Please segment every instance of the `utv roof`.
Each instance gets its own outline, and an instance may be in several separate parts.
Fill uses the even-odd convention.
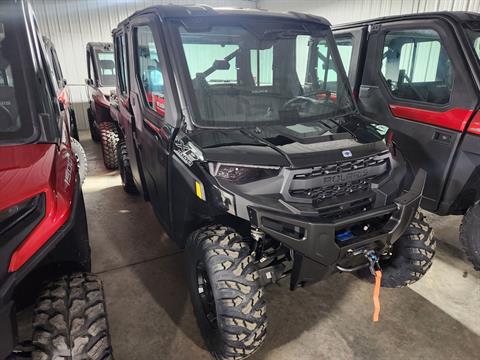
[[[119,28],[130,22],[131,19],[139,15],[146,14],[150,14],[154,13],[162,19],[177,18],[188,18],[214,16],[249,16],[261,18],[271,18],[286,19],[301,20],[321,24],[327,26],[331,26],[330,22],[326,19],[322,17],[313,15],[295,12],[281,13],[264,10],[255,9],[213,8],[205,5],[191,6],[169,5],[158,5],[139,10],[118,24]]]
[[[411,19],[428,19],[439,18],[444,19],[451,22],[461,22],[480,21],[480,14],[472,12],[450,11],[443,11],[439,12],[430,12],[411,14],[405,14],[390,16],[376,18],[354,22],[335,25],[331,27],[335,30],[350,28],[368,25],[373,24],[379,24],[387,22],[403,21]]]
[[[113,43],[107,42],[88,42],[86,45],[87,49],[89,48],[104,49],[108,49],[113,51]]]

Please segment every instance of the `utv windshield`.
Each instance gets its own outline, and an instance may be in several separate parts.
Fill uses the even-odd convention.
[[[12,18],[14,11],[0,7],[0,143],[21,143],[29,141],[35,135],[34,126],[28,110],[28,103],[26,94],[24,74],[19,59],[21,60],[19,44],[21,41],[20,36],[25,32],[20,24],[23,24],[23,19],[16,19]]]
[[[96,50],[95,53],[97,64],[99,80],[101,86],[108,87],[115,87],[115,70],[114,55],[113,51],[108,51]]]
[[[200,126],[217,127],[250,127],[280,124],[293,124],[326,119],[353,112],[354,106],[348,88],[346,77],[344,76],[331,33],[328,27],[309,23],[306,24],[292,21],[276,22],[262,20],[246,21],[235,24],[220,23],[207,28],[203,25],[190,25],[184,21],[178,28],[199,114],[195,117],[195,123]]]

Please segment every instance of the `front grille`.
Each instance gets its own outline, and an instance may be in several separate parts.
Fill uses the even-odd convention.
[[[389,164],[389,155],[387,151],[379,154],[353,160],[334,163],[318,166],[309,170],[305,169],[293,175],[292,182],[289,189],[290,201],[313,202],[314,206],[320,205],[319,203],[325,200],[334,199],[369,191],[373,180],[388,170]]]
[[[294,190],[289,193],[293,196],[298,197],[309,198],[317,200],[324,200],[347,195],[353,194],[361,191],[365,191],[370,189],[371,182],[372,178],[367,178],[360,180],[354,181],[342,184],[334,185],[326,187],[321,187],[304,190]]]
[[[294,175],[294,179],[303,179],[314,178],[319,176],[330,175],[338,174],[370,167],[381,165],[386,163],[388,158],[380,156],[371,156],[367,157],[350,161],[341,162],[319,166],[312,169],[312,172],[305,174],[306,173]]]

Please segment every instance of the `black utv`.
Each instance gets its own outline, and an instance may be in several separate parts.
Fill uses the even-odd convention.
[[[89,42],[86,47],[87,67],[88,77],[85,81],[87,88],[87,94],[89,101],[89,105],[87,112],[90,131],[92,139],[96,142],[100,142],[102,150],[104,164],[107,169],[116,169],[118,166],[116,154],[116,147],[119,139],[117,123],[110,113],[110,101],[115,89],[115,67],[113,51],[113,45],[110,43]]]
[[[138,189],[152,207],[169,235],[186,253],[191,298],[199,326],[210,351],[217,359],[241,359],[253,353],[265,340],[267,321],[263,287],[289,275],[291,290],[320,280],[336,272],[351,272],[372,281],[371,269],[383,269],[382,285],[388,287],[404,286],[420,279],[430,267],[435,247],[431,229],[417,210],[425,182],[425,171],[411,172],[399,151],[386,145],[385,138],[388,129],[358,114],[328,21],[322,18],[298,13],[281,14],[249,10],[217,10],[207,7],[158,6],[139,11],[119,24],[113,32],[116,63],[119,124],[123,134],[118,146],[121,173],[126,191]]]
[[[476,269],[480,270],[480,147],[480,115],[478,111],[480,90],[480,14],[461,12],[440,12],[398,16],[369,20],[335,27],[334,34],[345,65],[349,70],[349,79],[354,92],[357,96],[361,113],[390,128],[392,132],[391,141],[401,151],[414,170],[424,168],[428,174],[421,206],[425,209],[440,215],[464,215],[460,230],[460,239],[467,255]]]

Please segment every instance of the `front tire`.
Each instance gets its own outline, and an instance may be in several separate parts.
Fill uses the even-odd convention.
[[[126,145],[125,140],[120,140],[117,145],[117,159],[119,166],[120,173],[122,182],[122,186],[125,192],[129,194],[137,194],[138,192],[137,188],[135,184],[131,169]]]
[[[114,170],[118,168],[118,163],[117,159],[116,150],[117,144],[119,140],[118,130],[115,124],[111,122],[100,122],[99,127],[101,140],[101,144],[104,164],[106,168],[110,170]]]
[[[96,276],[91,274],[78,273],[71,275],[66,275],[47,285],[40,295],[34,309],[33,342],[35,349],[32,354],[32,360],[78,360],[82,359],[95,360],[113,360],[103,290],[101,282]]]
[[[204,227],[193,234],[188,240],[186,249],[188,268],[189,285],[194,312],[203,337],[210,351],[216,359],[242,359],[247,357],[257,350],[265,339],[267,326],[266,305],[263,296],[264,292],[262,286],[259,282],[255,263],[248,244],[233,229],[219,225]]]
[[[472,263],[475,270],[480,271],[480,203],[477,203],[468,209],[463,218],[460,227],[460,240],[462,244],[464,251],[468,258]]]
[[[394,288],[404,287],[414,283],[422,278],[432,265],[432,260],[435,254],[436,242],[433,235],[433,229],[426,221],[425,217],[421,212],[417,211],[411,223],[403,235],[394,243],[391,257],[384,260],[380,259],[380,265],[382,269],[382,280],[381,287]],[[363,269],[358,272],[359,277],[374,282],[374,278],[368,269]]]
[[[72,137],[70,138],[71,142],[71,147],[72,151],[76,158],[79,176],[80,180],[80,183],[82,186],[86,178],[88,171],[88,165],[86,153],[83,147],[80,143],[79,141]]]

